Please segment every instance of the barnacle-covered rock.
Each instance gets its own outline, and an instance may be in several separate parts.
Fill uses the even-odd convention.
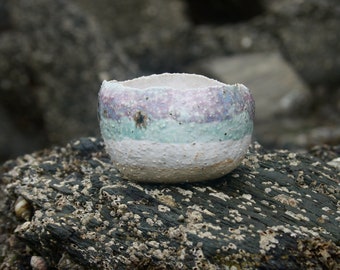
[[[34,206],[35,211],[31,220],[17,225],[16,234],[45,259],[50,267],[68,265],[75,269],[177,269],[223,269],[227,268],[246,269],[334,269],[339,263],[339,212],[339,184],[340,172],[323,161],[306,154],[298,154],[283,150],[266,151],[258,144],[253,144],[241,165],[230,174],[218,180],[206,182],[171,185],[138,183],[122,179],[104,149],[103,141],[92,138],[83,138],[67,145],[21,157],[0,167],[2,174],[0,179],[6,179],[5,189],[7,202],[20,195]],[[11,213],[11,203],[6,203],[2,213]]]

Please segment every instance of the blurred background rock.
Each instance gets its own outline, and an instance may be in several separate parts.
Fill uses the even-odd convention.
[[[97,95],[102,79],[123,80],[146,74],[166,72],[196,72],[230,83],[237,82],[244,83],[253,91],[257,105],[257,115],[254,138],[267,147],[305,149],[316,144],[340,144],[340,2],[336,0],[229,0],[96,0],[53,1],[43,0],[0,0],[0,161],[49,146],[60,144],[81,136],[99,136],[99,130],[96,115]]]

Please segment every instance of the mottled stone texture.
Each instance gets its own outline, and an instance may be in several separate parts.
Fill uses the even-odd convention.
[[[15,234],[33,250],[30,254],[44,257],[49,266],[67,269],[177,269],[230,269],[233,265],[239,269],[336,269],[340,254],[339,243],[339,183],[340,173],[321,160],[306,154],[298,154],[280,150],[267,152],[257,143],[253,144],[242,165],[224,178],[207,183],[168,185],[139,184],[122,180],[112,165],[101,140],[90,138],[83,138],[67,145],[23,156],[13,161],[6,162],[1,168],[1,183],[5,188],[5,196],[1,204],[2,219],[6,220],[1,227],[1,235],[10,234],[15,227]],[[28,202],[27,209],[32,212],[26,220],[13,217],[14,202],[19,195]],[[6,253],[2,260],[6,262]]]
[[[30,1],[14,0],[5,0],[0,3],[0,71],[1,75],[0,86],[0,119],[3,124],[0,136],[0,161],[6,159],[44,147],[51,144],[64,144],[72,138],[76,138],[80,136],[94,136],[99,134],[96,115],[97,95],[101,81],[105,79],[124,79],[135,76],[138,69],[134,62],[130,61],[116,41],[116,36],[103,34],[101,28],[95,20],[83,12],[81,8],[70,1],[57,1],[35,0]]]

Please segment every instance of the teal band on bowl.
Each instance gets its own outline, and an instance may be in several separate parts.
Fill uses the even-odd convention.
[[[103,118],[100,125],[101,125],[102,135],[105,139],[112,139],[119,141],[126,138],[138,140],[145,140],[164,143],[189,143],[194,141],[201,142],[213,142],[229,140],[238,140],[244,137],[244,136],[252,134],[253,128],[253,122],[248,117],[248,113],[240,113],[231,119],[223,121],[218,121],[206,123],[198,123],[194,122],[186,123],[180,123],[171,119],[164,119],[158,120],[148,119],[147,128],[137,126],[133,120],[126,117],[122,118],[119,120],[112,120],[107,118]]]

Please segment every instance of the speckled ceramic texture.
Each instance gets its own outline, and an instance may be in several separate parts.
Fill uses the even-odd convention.
[[[166,74],[146,76],[122,82],[114,81],[104,81],[99,92],[99,105],[98,110],[101,132],[108,152],[117,168],[124,178],[136,181],[169,183],[202,181],[217,178],[226,174],[238,166],[242,160],[249,146],[253,129],[254,109],[254,101],[248,88],[241,84],[227,85],[200,75],[190,74]]]

